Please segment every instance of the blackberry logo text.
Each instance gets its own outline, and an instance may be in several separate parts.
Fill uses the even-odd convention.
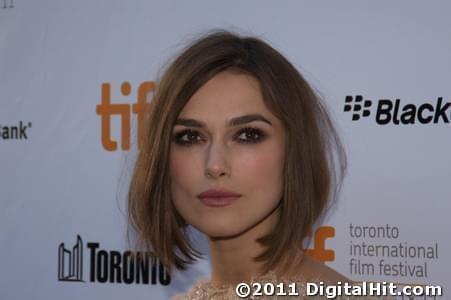
[[[451,102],[445,102],[442,97],[438,97],[436,103],[424,103],[420,104],[404,103],[399,99],[392,100],[390,99],[379,99],[375,108],[375,120],[377,124],[382,125],[392,124],[397,125],[409,125],[418,123],[423,124],[427,124],[450,123],[451,117]],[[370,99],[364,99],[362,95],[352,96],[347,95],[345,99],[344,112],[352,112],[352,120],[357,121],[362,117],[367,117],[371,115],[371,107],[373,103]]]

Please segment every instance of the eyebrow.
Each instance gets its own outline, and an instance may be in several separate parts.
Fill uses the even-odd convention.
[[[256,121],[261,121],[266,123],[272,126],[272,123],[267,119],[261,115],[259,114],[248,114],[250,115],[245,115],[231,119],[227,124],[227,125],[231,127],[245,124]],[[180,118],[176,120],[175,125],[180,125],[188,127],[193,127],[202,128],[206,127],[205,123],[197,120],[195,119],[184,118]]]

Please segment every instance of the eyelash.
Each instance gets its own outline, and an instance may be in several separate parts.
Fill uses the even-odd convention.
[[[238,143],[245,144],[256,144],[262,142],[266,138],[266,134],[261,130],[257,128],[250,127],[246,127],[241,129],[234,135],[234,139],[238,139]],[[203,142],[203,140],[198,140],[199,137],[201,137],[200,133],[196,130],[190,129],[186,129],[174,134],[174,142],[178,145],[185,146],[189,146]],[[245,140],[238,138],[244,133],[247,139]],[[186,136],[191,136],[186,140],[182,139]],[[249,134],[253,137],[248,138]],[[194,137],[194,140],[190,139]],[[257,135],[257,137],[254,136]]]

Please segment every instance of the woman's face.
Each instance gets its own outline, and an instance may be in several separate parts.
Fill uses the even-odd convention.
[[[285,146],[285,133],[281,122],[265,106],[257,80],[248,74],[225,71],[216,75],[201,87],[189,100],[179,115],[173,130],[170,153],[171,191],[175,207],[186,222],[211,237],[227,237],[239,235],[259,224],[273,223],[282,194],[284,156]]]

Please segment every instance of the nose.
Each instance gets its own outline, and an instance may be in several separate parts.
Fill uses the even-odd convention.
[[[216,179],[222,177],[230,175],[230,170],[228,162],[228,155],[226,147],[223,143],[218,142],[216,143],[212,142],[209,146],[207,150],[205,172],[205,176],[208,178],[212,178]]]

